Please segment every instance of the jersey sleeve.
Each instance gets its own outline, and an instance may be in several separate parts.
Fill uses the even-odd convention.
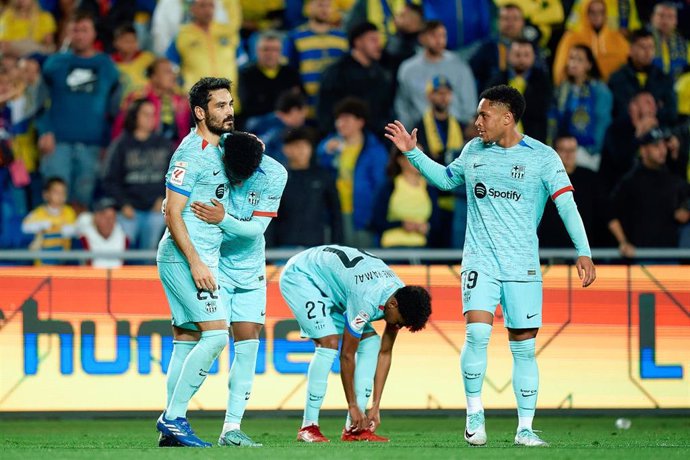
[[[554,200],[559,196],[567,192],[573,192],[574,188],[571,183],[570,179],[560,158],[554,151],[547,152],[547,154],[542,167],[542,172],[541,176],[544,186],[552,200]]]
[[[165,177],[166,187],[171,190],[187,197],[191,195],[192,188],[198,178],[199,173],[198,169],[194,167],[193,163],[189,161],[186,155],[175,155],[171,161]]]
[[[349,333],[355,337],[360,338],[365,327],[372,319],[375,314],[374,307],[366,296],[362,296],[362,293],[351,292],[348,295],[348,300],[345,315],[345,328]]]
[[[259,202],[256,208],[253,212],[253,217],[268,217],[272,218],[277,217],[277,214],[281,199],[287,180],[287,171],[281,166],[272,171],[267,179],[267,183],[266,188],[260,197]]]

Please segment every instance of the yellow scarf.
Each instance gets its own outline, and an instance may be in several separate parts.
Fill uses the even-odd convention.
[[[456,150],[461,149],[464,143],[464,139],[460,125],[454,117],[449,116],[448,123],[448,132],[446,145],[444,145],[440,134],[438,131],[436,122],[432,110],[428,109],[423,116],[423,124],[426,134],[428,146],[425,146],[432,157],[437,159],[447,150]]]

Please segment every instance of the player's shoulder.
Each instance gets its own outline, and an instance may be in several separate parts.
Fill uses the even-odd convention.
[[[285,167],[278,161],[268,155],[264,154],[260,163],[259,167],[260,171],[262,171],[268,176],[279,177],[287,177],[287,171]]]
[[[528,157],[535,163],[539,163],[543,164],[543,162],[559,158],[555,150],[551,147],[535,139],[525,135],[518,145],[520,145],[530,150],[531,155]]]
[[[475,137],[466,143],[462,150],[461,157],[465,155],[479,152],[484,150],[488,147],[479,137]]]

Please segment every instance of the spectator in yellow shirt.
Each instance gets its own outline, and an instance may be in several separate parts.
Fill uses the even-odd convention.
[[[147,74],[147,68],[154,62],[156,58],[154,54],[148,51],[142,51],[139,45],[135,28],[131,23],[117,28],[114,33],[114,47],[116,51],[111,56],[120,74],[120,81],[123,100],[133,91],[143,88],[148,83]]]
[[[42,10],[38,4],[37,0],[11,0],[8,6],[0,16],[0,51],[4,54],[12,54],[16,56],[24,56],[34,53],[49,54],[55,51],[55,40],[56,24],[52,15]]]

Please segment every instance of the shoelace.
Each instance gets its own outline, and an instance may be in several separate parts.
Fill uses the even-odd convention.
[[[482,424],[483,420],[483,415],[480,413],[469,414],[469,422],[470,428],[474,430],[474,429],[478,428],[478,426]]]
[[[533,440],[537,440],[542,441],[542,439],[535,433],[540,432],[542,431],[538,430],[534,430],[524,429],[520,431],[520,435],[521,435]]]
[[[193,430],[186,419],[180,421],[180,424],[188,435],[194,436],[195,434]]]

